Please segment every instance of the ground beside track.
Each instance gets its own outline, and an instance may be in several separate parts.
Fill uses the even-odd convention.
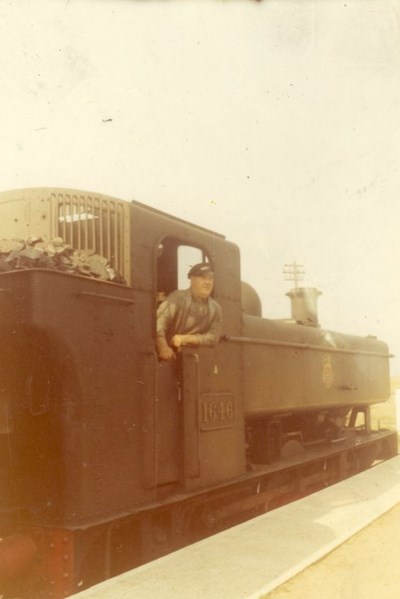
[[[323,558],[275,590],[263,596],[263,599],[328,599],[398,599],[400,595],[400,504],[399,504]]]

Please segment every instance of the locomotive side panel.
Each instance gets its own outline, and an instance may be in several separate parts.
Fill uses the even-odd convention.
[[[183,395],[185,474],[185,486],[187,490],[209,487],[216,483],[233,479],[244,474],[246,469],[245,452],[244,419],[241,384],[240,380],[241,364],[240,349],[232,344],[223,343],[214,349],[183,349]]]
[[[269,414],[286,410],[292,406],[300,407],[304,405],[306,400],[304,373],[304,352],[299,349],[269,346],[247,343],[243,348],[244,372],[244,384],[245,411],[247,415],[254,414]]]
[[[307,383],[307,392],[308,402],[310,406],[318,405],[318,397],[321,406],[342,408],[360,405],[369,405],[386,400],[390,395],[389,353],[387,345],[379,340],[369,337],[365,338],[323,331],[316,331],[315,339],[311,339],[310,348],[305,350],[307,358],[305,365],[305,372]]]
[[[54,516],[59,509],[61,491],[59,466],[61,453],[50,387],[53,374],[51,364],[47,361],[46,350],[48,346],[48,337],[45,331],[35,331],[27,325],[30,310],[30,306],[26,300],[30,297],[28,282],[22,273],[2,274],[1,313],[2,340],[1,344],[2,430],[1,441],[5,449],[2,453],[2,471],[6,479],[3,489],[10,487],[14,514],[10,508],[6,518],[6,526],[11,523],[35,520],[45,521]],[[8,498],[6,492],[1,494],[1,512],[8,509]]]
[[[22,336],[17,324],[20,317],[20,309],[7,278],[3,277],[0,290],[0,376],[1,383],[0,398],[0,484],[1,488],[0,503],[1,524],[4,530],[15,525],[18,520],[20,507],[25,507],[26,497],[20,492],[21,480],[19,469],[22,460],[19,452],[21,437],[20,429],[21,419],[16,408],[17,402],[20,398],[21,390],[19,383],[19,378],[21,358],[21,349],[24,345]],[[35,497],[37,485],[33,485],[31,497]],[[42,482],[42,488],[49,485],[49,480]],[[51,480],[52,469],[48,467],[48,473]],[[25,433],[30,432],[27,426]],[[29,470],[24,470],[28,474]]]
[[[16,403],[14,411],[19,423],[15,439],[14,455],[26,456],[19,465],[21,497],[29,497],[29,489],[44,487],[40,463],[47,472],[50,464],[57,461],[57,476],[53,476],[52,489],[48,497],[43,496],[43,520],[70,524],[90,520],[127,509],[144,497],[140,477],[139,441],[141,425],[137,384],[137,368],[133,292],[127,288],[62,274],[36,270],[4,274],[4,278],[20,307],[17,325],[20,347],[19,371],[11,389]],[[40,436],[42,448],[38,448],[34,438],[26,432],[36,427],[42,421],[41,432],[36,434],[36,441]]]
[[[388,398],[390,394],[389,357],[387,345],[373,338],[363,338],[337,334],[306,326],[269,321],[260,318],[245,316],[244,338],[237,340],[242,344],[245,367],[245,412],[249,415],[265,414],[283,411],[298,411],[306,409],[347,408],[360,404],[371,405]]]

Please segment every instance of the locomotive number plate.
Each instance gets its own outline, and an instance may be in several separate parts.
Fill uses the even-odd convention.
[[[200,407],[200,428],[205,431],[232,427],[235,422],[235,408],[234,397],[232,394],[224,393],[219,393],[215,394],[205,394],[201,396]]]

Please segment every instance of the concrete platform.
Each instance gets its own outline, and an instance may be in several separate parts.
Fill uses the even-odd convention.
[[[263,599],[287,599],[289,594],[290,599],[368,599],[398,599],[400,594],[400,570],[399,566],[400,558],[399,542],[400,536],[400,503],[391,510],[387,512],[325,556],[274,590],[263,596]]]
[[[260,599],[316,562],[364,528],[400,503],[400,456],[313,495],[263,515],[236,527],[93,587],[74,596],[80,599],[175,599],[179,598],[198,599]]]

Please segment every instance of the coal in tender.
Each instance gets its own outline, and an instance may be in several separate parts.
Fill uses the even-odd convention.
[[[121,284],[126,284],[125,280],[119,273],[115,272],[106,258],[89,249],[77,250],[73,248],[60,237],[47,240],[37,236],[30,236],[27,240],[15,239],[0,239],[0,272],[20,269],[41,268],[56,270],[69,274],[74,274],[114,282]]]

